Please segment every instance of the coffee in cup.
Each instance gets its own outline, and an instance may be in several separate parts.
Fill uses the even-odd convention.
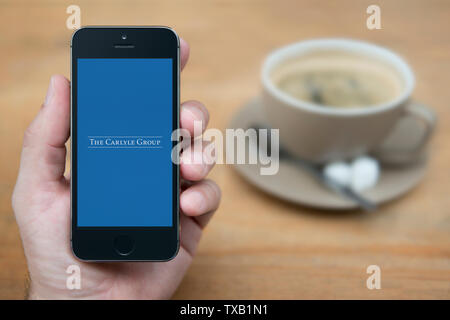
[[[343,108],[368,107],[388,102],[400,95],[404,88],[404,84],[400,75],[388,64],[373,58],[350,52],[327,50],[323,51],[313,51],[301,56],[284,61],[271,72],[271,79],[279,89],[296,99],[313,103],[320,106]]]

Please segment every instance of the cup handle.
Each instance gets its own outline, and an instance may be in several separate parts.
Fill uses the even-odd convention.
[[[400,119],[407,117],[412,117],[418,122],[422,123],[424,127],[424,132],[417,144],[409,148],[400,148],[396,149],[392,148],[380,148],[375,151],[374,154],[381,162],[389,164],[404,164],[408,162],[412,162],[417,159],[423,148],[429,141],[436,125],[436,115],[431,109],[424,105],[415,101],[411,101],[404,109],[404,114]]]

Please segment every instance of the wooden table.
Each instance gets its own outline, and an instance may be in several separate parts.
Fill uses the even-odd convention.
[[[432,156],[426,176],[420,185],[403,198],[384,206],[375,214],[369,215],[359,212],[327,212],[308,209],[281,201],[252,187],[228,166],[217,166],[211,176],[223,188],[223,200],[217,215],[206,230],[197,257],[174,298],[192,299],[265,298],[269,299],[398,298],[402,299],[427,298],[450,299],[450,98],[450,37],[450,1],[374,1],[381,6],[382,29],[369,31],[366,27],[366,9],[373,1],[158,1],[38,1],[2,0],[0,7],[0,298],[21,299],[24,295],[26,265],[9,199],[17,173],[22,134],[43,101],[50,75],[54,73],[69,75],[69,42],[71,33],[65,26],[67,6],[75,2],[81,6],[82,25],[147,24],[172,25],[191,45],[191,59],[182,76],[182,99],[201,99],[211,112],[211,126],[224,129],[234,112],[260,91],[259,70],[264,56],[273,49],[288,43],[308,38],[343,36],[368,40],[391,48],[406,57],[416,72],[417,84],[414,97],[432,106],[439,116],[439,125],[431,146]],[[372,264],[381,266],[382,290],[367,290],[366,285],[366,267]]]

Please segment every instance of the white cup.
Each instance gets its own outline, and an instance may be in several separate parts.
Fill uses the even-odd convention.
[[[297,156],[307,160],[319,163],[350,158],[369,153],[376,153],[381,157],[399,162],[409,161],[414,158],[427,142],[435,125],[434,112],[422,105],[411,102],[410,98],[414,88],[415,80],[412,70],[404,60],[396,54],[389,50],[376,45],[360,41],[348,39],[317,39],[292,44],[274,51],[266,59],[262,68],[262,82],[263,88],[262,103],[268,124],[273,128],[280,128],[280,142],[282,146]],[[303,101],[289,95],[276,86],[271,77],[272,71],[285,61],[318,50],[342,51],[378,59],[392,66],[402,78],[404,84],[402,92],[391,101],[377,105],[351,108],[341,108],[321,106],[307,101]],[[419,144],[407,150],[382,150],[380,146],[401,118],[409,116],[415,117],[419,121],[425,124],[424,134]]]

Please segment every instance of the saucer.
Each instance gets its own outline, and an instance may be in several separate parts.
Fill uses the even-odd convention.
[[[299,204],[322,209],[345,210],[359,207],[353,202],[328,189],[302,168],[289,161],[280,160],[278,173],[274,175],[260,175],[260,164],[234,164],[235,168],[244,178],[257,187],[268,193],[288,201]],[[400,167],[391,166],[381,168],[379,180],[375,186],[363,192],[363,196],[377,204],[381,204],[399,197],[407,192],[417,184],[423,177],[426,169],[427,159],[426,154],[412,164]],[[229,127],[234,129],[241,128],[245,130],[257,124],[266,124],[258,97],[243,106],[233,117]],[[394,134],[398,137],[390,137],[391,141],[396,141],[400,144],[407,141],[400,141],[405,137],[404,130],[411,132],[411,126],[418,126],[413,123],[404,124],[401,132],[395,129]]]

